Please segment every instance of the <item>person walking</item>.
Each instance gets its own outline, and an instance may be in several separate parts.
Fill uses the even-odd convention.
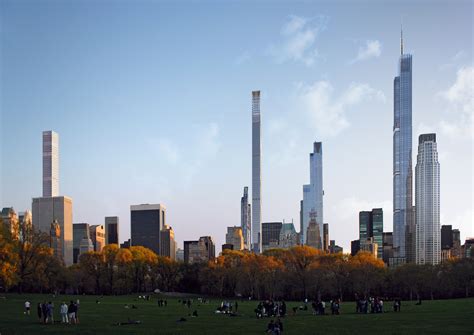
[[[63,301],[60,307],[61,321],[62,322],[67,324],[69,320],[68,319],[68,305],[64,302]]]
[[[26,315],[30,315],[30,308],[31,304],[27,299],[24,304],[25,310],[24,314]]]

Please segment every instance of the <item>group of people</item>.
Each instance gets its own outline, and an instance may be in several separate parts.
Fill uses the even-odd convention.
[[[61,323],[65,324],[69,324],[74,323],[74,324],[79,323],[78,315],[79,301],[75,302],[71,300],[69,305],[63,301],[60,306],[59,310],[61,318]],[[46,301],[38,303],[37,308],[37,313],[40,323],[47,324],[49,323],[54,324],[54,305],[51,301],[47,302]],[[25,310],[24,314],[30,315],[31,303],[27,300],[24,305],[25,306]]]
[[[276,322],[272,319],[267,326],[267,328],[266,332],[273,335],[280,335],[283,331],[283,325],[280,319],[281,318],[277,318]]]
[[[286,305],[285,301],[276,302],[276,301],[271,300],[267,300],[263,302],[261,302],[258,304],[256,309],[254,310],[257,318],[270,317],[284,317],[286,314]]]
[[[167,305],[167,300],[165,299],[158,299],[158,306],[161,307],[166,307]]]
[[[217,307],[215,313],[220,314],[218,313],[227,314],[237,313],[238,309],[238,303],[236,300],[234,303],[227,301],[222,301],[220,305],[220,306]]]
[[[382,298],[376,297],[369,297],[368,299],[364,297],[360,299],[356,299],[356,313],[367,314],[369,311],[369,306],[370,308],[370,313],[383,313],[383,308],[384,302]]]

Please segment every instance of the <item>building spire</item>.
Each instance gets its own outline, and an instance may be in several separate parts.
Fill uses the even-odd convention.
[[[401,23],[400,38],[400,50],[402,56],[403,54],[403,28]]]

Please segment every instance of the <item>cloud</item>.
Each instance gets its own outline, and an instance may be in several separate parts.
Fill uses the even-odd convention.
[[[461,68],[457,71],[456,80],[447,90],[438,93],[438,96],[448,104],[447,109],[447,114],[448,112],[452,120],[444,120],[440,121],[439,126],[442,132],[447,135],[453,137],[474,137],[473,127],[474,123],[474,66],[471,66]]]
[[[318,57],[318,51],[315,44],[317,38],[322,30],[326,29],[327,17],[320,16],[320,17],[311,19],[292,15],[282,28],[280,32],[281,41],[276,45],[272,45],[268,48],[269,54],[273,56],[277,63],[283,63],[289,61],[296,62],[300,62],[308,66],[312,66]]]
[[[371,58],[376,58],[380,56],[382,47],[381,43],[377,40],[367,40],[365,45],[359,47],[358,53],[355,59],[354,59],[350,62],[351,64],[356,62],[363,61],[367,60]]]
[[[364,101],[378,101],[385,102],[385,97],[382,92],[371,87],[367,84],[361,83],[352,83],[347,90],[342,93],[339,97],[334,98],[334,88],[328,81],[320,81],[308,86],[300,83],[297,88],[297,97],[299,108],[305,113],[311,127],[316,131],[318,136],[322,138],[334,136],[338,134],[350,125],[346,115],[346,109],[351,106],[358,104]]]
[[[447,63],[443,64],[438,68],[441,70],[446,70],[454,67],[467,57],[467,53],[463,50],[459,50],[454,56],[453,55]]]

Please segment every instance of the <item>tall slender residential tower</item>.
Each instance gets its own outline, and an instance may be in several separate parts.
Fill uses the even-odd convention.
[[[262,252],[261,221],[261,126],[260,103],[260,91],[252,91],[252,250],[256,252]]]
[[[423,134],[419,136],[419,140],[415,179],[416,224],[416,264],[438,264],[441,260],[441,244],[440,221],[440,165],[438,161],[436,134]]]
[[[401,31],[400,49],[401,51],[399,62],[399,75],[394,78],[394,114],[393,137],[393,238],[394,256],[406,261],[407,254],[406,250],[410,250],[411,246],[406,244],[406,240],[413,240],[406,234],[413,231],[412,185],[412,55],[403,53],[403,36]]]
[[[244,242],[244,249],[251,250],[251,206],[248,202],[248,188],[249,187],[245,186],[243,195],[241,199],[241,225]]]
[[[313,151],[310,155],[310,184],[303,185],[302,221],[301,242],[303,245],[307,240],[307,236],[306,236],[309,223],[311,219],[315,219],[320,236],[320,240],[323,241],[323,197],[324,193],[323,188],[322,159],[322,142],[314,142],[314,146]]]
[[[43,197],[54,197],[59,195],[59,141],[58,134],[53,131],[44,131],[43,134]]]

